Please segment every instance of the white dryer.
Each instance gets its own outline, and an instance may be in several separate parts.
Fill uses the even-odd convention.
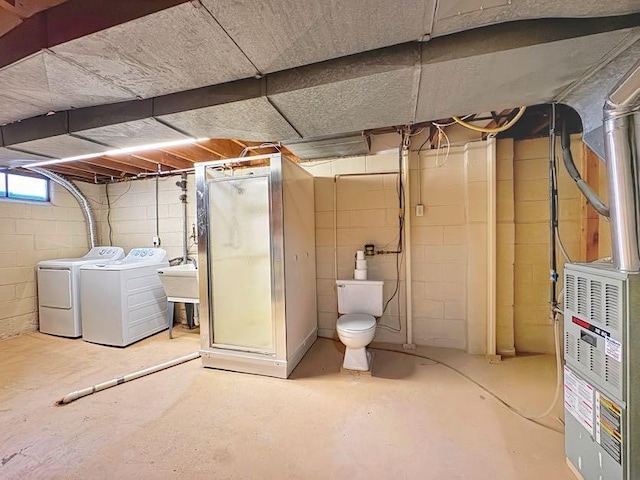
[[[157,248],[134,248],[123,260],[102,265],[87,265],[80,268],[83,340],[99,344],[123,347],[154,334],[169,327],[169,319],[173,315],[157,270],[170,265],[165,250]]]
[[[82,265],[99,263],[103,264],[122,259],[125,251],[120,247],[104,246],[92,248],[85,256],[77,258],[57,259],[42,261],[38,263],[37,268],[38,296],[40,332],[60,336],[76,338],[82,336],[79,281],[80,277],[79,270]]]

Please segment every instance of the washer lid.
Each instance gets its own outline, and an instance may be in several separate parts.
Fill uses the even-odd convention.
[[[368,330],[376,326],[376,321],[374,317],[370,315],[364,314],[359,314],[347,314],[340,317],[337,322],[337,326],[346,331],[358,332]]]

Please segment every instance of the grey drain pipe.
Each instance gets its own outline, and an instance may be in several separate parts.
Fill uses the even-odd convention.
[[[86,222],[88,243],[90,248],[96,247],[98,243],[97,234],[97,227],[94,214],[88,200],[85,196],[73,182],[49,170],[38,167],[27,167],[25,168],[45,177],[60,185],[68,191],[76,200],[79,204]]]
[[[568,129],[565,121],[562,126],[561,141],[565,168],[589,203],[600,215],[607,217],[610,215],[608,207],[589,185],[583,180],[575,164],[570,147],[570,138]]]
[[[142,377],[196,359],[200,357],[200,352],[195,352],[188,355],[181,357],[162,363],[128,374],[76,391],[70,392],[57,402],[58,405],[66,405],[78,399],[92,394]]]
[[[640,116],[638,112],[640,105],[640,62],[638,62],[614,88],[605,102],[604,111],[605,154],[607,167],[612,245],[612,255],[616,269],[627,272],[640,272],[640,254],[638,242],[640,225],[638,212],[639,204],[638,166],[637,162],[640,151],[640,140],[637,136],[640,131]]]

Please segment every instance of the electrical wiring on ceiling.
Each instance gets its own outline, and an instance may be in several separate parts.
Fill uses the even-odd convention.
[[[438,141],[436,149],[436,157],[435,162],[437,167],[445,166],[449,156],[450,152],[451,143],[447,135],[444,130],[444,128],[438,125],[435,125],[438,130]],[[442,147],[441,143],[442,139],[446,140],[446,154],[441,164],[439,160],[440,150]]]
[[[455,122],[466,128],[479,132],[483,133],[494,134],[499,133],[505,131],[513,126],[524,114],[527,106],[520,106],[518,112],[514,118],[502,126],[493,128],[481,127],[472,124],[467,122],[462,118],[456,116],[452,117]]]
[[[451,122],[443,123],[434,122],[436,121],[430,123],[436,127],[443,127],[441,128],[452,126],[458,123],[455,119]],[[475,115],[476,114],[468,114],[460,118],[463,120],[465,120]]]

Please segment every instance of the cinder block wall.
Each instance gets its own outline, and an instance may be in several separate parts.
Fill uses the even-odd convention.
[[[366,176],[343,176],[334,180],[334,176],[357,173],[395,172],[398,167],[398,154],[363,157],[356,157],[308,164],[304,167],[315,176],[317,288],[319,334],[326,337],[335,337],[337,310],[334,240],[337,234],[337,278],[342,279],[353,279],[354,254],[368,243],[374,244],[380,250],[396,250],[398,239],[398,209],[397,174]],[[381,324],[388,325],[390,329],[378,328],[377,340],[402,343],[405,336],[405,312],[404,257],[400,257],[399,292],[381,319]],[[384,280],[384,300],[391,298],[396,286],[396,254],[368,257],[368,279]],[[334,187],[337,222],[337,232],[334,228]]]
[[[553,329],[549,312],[549,210],[548,191],[549,179],[548,164],[549,146],[547,138],[535,139],[514,142],[514,189],[515,211],[515,272],[514,295],[515,347],[517,352],[543,352],[550,353],[554,351]],[[579,191],[561,163],[561,149],[558,143],[556,155],[560,162],[558,180],[560,211],[560,235],[572,260],[580,261],[580,251],[582,200]],[[579,136],[572,136],[571,146],[575,162],[579,166],[582,162],[583,146]],[[564,259],[558,252],[559,291],[562,287],[562,275]]]
[[[77,202],[65,189],[51,182],[50,186],[51,202],[44,204],[34,202],[0,201],[0,340],[24,333],[36,330],[38,326],[36,277],[35,268],[39,261],[48,259],[77,257],[86,253],[88,244],[83,214]],[[82,189],[94,199],[99,199],[99,187],[91,184],[82,184]],[[99,200],[93,205],[98,207]]]
[[[412,248],[414,337],[416,343],[474,350],[481,347],[484,318],[472,318],[482,308],[482,284],[485,278],[483,259],[486,249],[486,163],[478,152],[469,154],[463,147],[454,147],[444,164],[442,152],[422,151],[420,160],[412,153],[410,179],[412,204],[408,209],[412,224]],[[525,352],[552,352],[553,346],[552,328],[548,320],[548,144],[545,138],[518,142],[500,139],[497,143],[497,193],[498,277],[497,304],[498,350],[502,353]],[[42,205],[8,202],[0,202],[0,339],[37,329],[35,265],[39,260],[83,255],[87,250],[86,233],[83,216],[75,200],[64,190],[53,185],[52,204]],[[397,233],[396,175],[369,177],[343,177],[338,180],[338,276],[351,278],[354,251],[369,242],[393,251]],[[319,320],[320,334],[335,335],[336,308],[333,245],[333,178],[336,173],[396,171],[398,163],[397,153],[306,163],[305,167],[316,176],[316,224]],[[110,185],[112,243],[128,249],[152,245],[155,228],[155,178]],[[170,257],[182,256],[182,206],[177,198],[181,191],[175,184],[179,177],[159,179],[160,238]],[[581,197],[566,173],[560,167],[561,235],[573,258],[579,259]],[[399,292],[400,306],[394,299],[381,322],[392,327],[402,326],[402,333],[380,329],[377,340],[403,343],[406,335],[404,265],[402,261]],[[109,244],[105,186],[78,183],[91,198],[99,220],[101,243]],[[385,298],[389,298],[395,286],[395,255],[370,259],[370,278],[385,279]],[[189,226],[195,222],[194,176],[188,176]],[[611,254],[607,222],[601,222],[600,256]],[[582,162],[582,145],[578,137],[571,139],[576,163]],[[419,177],[425,216],[415,217]],[[600,180],[601,193],[606,199],[606,171],[601,165]],[[197,255],[193,245],[189,253]]]
[[[109,194],[111,206],[111,214],[107,222],[107,203],[105,186],[101,186],[100,235],[104,243],[109,243],[109,221],[111,224],[111,236],[113,245],[123,247],[127,253],[130,249],[138,247],[152,247],[156,229],[156,203],[155,199],[156,185],[155,177],[146,179],[118,183],[109,185]],[[175,183],[180,180],[180,176],[163,177],[158,180],[158,203],[160,247],[166,250],[170,258],[182,256],[182,204],[179,199],[182,190]],[[188,215],[188,230],[191,235],[191,225],[196,223],[195,187],[195,175],[188,175],[187,181]],[[198,247],[190,240],[190,255],[195,258]]]
[[[411,219],[412,287],[414,343],[457,348],[479,353],[484,353],[486,320],[487,180],[487,142],[474,142],[462,147],[454,147],[445,159],[444,149],[439,152],[428,150],[412,154],[410,176],[411,202],[406,213]],[[380,249],[391,250],[396,248],[398,225],[397,175],[342,177],[335,178],[336,174],[355,173],[393,172],[398,170],[398,153],[308,163],[303,166],[316,176],[316,226],[319,322],[321,336],[334,336],[337,317],[334,263],[334,238],[337,234],[338,278],[353,278],[353,255],[367,243],[375,243]],[[382,324],[401,328],[400,333],[379,327],[376,340],[403,343],[406,339],[406,308],[403,258],[400,277],[400,307],[394,300],[381,320]],[[369,278],[385,280],[385,301],[391,296],[395,287],[396,268],[394,255],[369,258]],[[337,232],[333,225],[334,187],[337,187]],[[424,216],[416,217],[415,206],[420,201],[425,206]]]

